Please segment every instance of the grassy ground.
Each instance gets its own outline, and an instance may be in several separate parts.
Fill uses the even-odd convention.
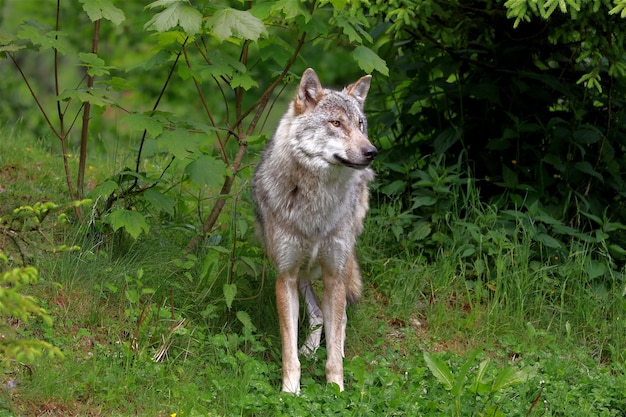
[[[40,359],[31,363],[5,362],[0,379],[0,416],[228,416],[325,415],[626,416],[624,284],[618,276],[601,286],[587,278],[588,252],[573,253],[566,258],[541,262],[531,259],[532,243],[524,222],[513,223],[514,239],[497,233],[498,216],[476,204],[474,217],[454,220],[456,240],[437,253],[431,254],[394,243],[386,205],[373,210],[359,248],[365,281],[364,297],[359,305],[349,311],[346,348],[346,392],[340,393],[324,382],[324,348],[312,359],[303,358],[303,391],[300,397],[280,394],[280,349],[271,268],[257,267],[264,262],[254,243],[244,241],[236,263],[211,248],[193,255],[184,250],[191,233],[179,224],[152,224],[151,233],[135,241],[125,236],[97,234],[87,227],[50,221],[39,231],[25,233],[18,252],[8,236],[0,236],[1,249],[18,261],[20,252],[40,273],[40,282],[27,289],[55,318],[52,327],[36,321],[25,323],[4,316],[22,336],[43,339],[62,349],[64,358]],[[59,156],[43,142],[6,130],[0,131],[0,218],[22,205],[51,200],[62,204],[65,188]],[[231,267],[241,296],[226,304],[222,288],[227,282],[223,272]],[[485,249],[483,257],[468,257],[470,224],[476,226]],[[81,247],[80,251],[49,253],[45,248],[60,242]],[[106,176],[95,162],[92,175],[96,181]]]

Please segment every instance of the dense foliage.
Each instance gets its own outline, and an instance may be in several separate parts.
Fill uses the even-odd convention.
[[[401,2],[372,2],[370,10],[390,23],[395,43],[390,52],[397,56],[390,71],[388,109],[379,119],[389,153],[385,193],[403,196],[406,208],[420,214],[423,205],[433,205],[434,199],[424,200],[422,188],[434,181],[421,171],[428,163],[426,156],[445,157],[445,164],[451,166],[461,161],[461,171],[476,183],[482,200],[504,209],[517,209],[530,212],[535,221],[544,223],[549,234],[559,241],[543,241],[565,255],[572,237],[588,243],[604,245],[608,256],[624,260],[626,244],[623,237],[625,184],[623,178],[626,168],[624,135],[626,127],[626,57],[624,46],[626,27],[620,13],[625,5],[598,1],[558,2],[509,1],[505,3],[478,1],[467,2],[405,1]]]

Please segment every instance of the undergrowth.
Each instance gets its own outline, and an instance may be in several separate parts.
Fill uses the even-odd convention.
[[[365,284],[363,300],[349,312],[345,360],[346,392],[325,384],[323,348],[311,359],[303,359],[302,396],[280,394],[280,342],[274,298],[273,272],[252,237],[251,208],[240,201],[234,218],[226,217],[221,228],[196,253],[184,250],[192,231],[170,219],[157,218],[147,234],[134,239],[125,234],[50,219],[42,227],[21,232],[25,239],[21,241],[40,276],[39,282],[22,289],[39,302],[53,320],[53,326],[35,321],[11,323],[19,337],[41,340],[60,349],[64,356],[9,363],[0,379],[0,415],[163,416],[398,415],[527,416],[626,416],[624,377],[625,366],[623,274],[597,246],[583,241],[573,244],[570,252],[556,251],[539,238],[543,223],[528,212],[501,212],[496,205],[479,204],[475,189],[456,171],[447,175],[453,185],[422,211],[401,212],[402,202],[376,199],[358,248]],[[0,148],[3,169],[0,178],[3,189],[2,217],[21,204],[43,201],[59,194],[62,178],[38,188],[22,178],[38,179],[30,153],[39,158],[41,150],[5,152],[9,149],[35,148],[36,140],[7,134]],[[74,249],[61,252],[43,250],[47,241]],[[450,196],[459,197],[454,205],[446,205]],[[33,234],[46,237],[42,242],[31,239]],[[430,229],[426,236],[417,227]],[[37,170],[51,169],[43,163]],[[19,203],[18,195],[29,196]]]

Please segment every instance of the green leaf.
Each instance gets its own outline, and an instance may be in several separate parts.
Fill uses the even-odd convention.
[[[217,11],[209,20],[209,23],[212,27],[212,32],[220,41],[224,41],[232,36],[250,40],[257,41],[261,35],[267,35],[267,31],[262,21],[247,11],[242,11],[230,8]]]
[[[435,197],[429,196],[417,196],[412,199],[413,203],[412,207],[410,208],[413,210],[417,209],[417,208],[426,206],[427,207],[432,206],[436,204],[437,200]]]
[[[516,173],[506,165],[502,164],[502,173],[504,185],[506,188],[515,189],[518,185],[518,178]]]
[[[555,249],[562,248],[563,246],[562,242],[544,233],[539,233],[533,238],[537,241],[543,244],[544,246]]]
[[[202,261],[201,267],[199,272],[198,277],[203,280],[209,277],[214,277],[218,275],[219,252],[215,251],[209,251],[206,255]]]
[[[91,105],[97,106],[104,107],[108,105],[113,104],[113,101],[107,97],[105,90],[95,89],[88,89],[66,90],[61,93],[57,98],[60,101],[72,99],[76,99],[83,103],[89,102]]]
[[[625,249],[620,246],[616,244],[610,244],[608,247],[614,256],[622,257],[626,256],[626,249]]]
[[[152,188],[145,191],[144,194],[145,199],[154,207],[158,210],[162,211],[170,215],[173,215],[175,211],[175,203],[174,199]]]
[[[619,13],[621,18],[626,18],[626,1],[622,1],[618,2],[616,0],[616,6],[608,12],[612,15]]]
[[[94,106],[105,107],[109,105],[113,104],[113,101],[106,96],[106,92],[101,90],[92,89],[92,90],[76,91],[76,97],[80,102],[85,103],[87,102]]]
[[[271,10],[274,11],[278,10],[282,12],[286,20],[292,20],[299,16],[304,16],[306,23],[311,19],[311,15],[309,11],[304,7],[302,2],[297,0],[280,0],[273,3]]]
[[[14,43],[17,39],[15,36],[4,31],[0,30],[0,52],[13,52],[22,49],[26,47],[23,45],[17,45]]]
[[[111,88],[116,91],[122,91],[135,90],[136,88],[134,84],[131,81],[124,78],[112,76],[110,79],[100,80],[96,83],[99,85],[103,85],[107,87]]]
[[[225,299],[226,304],[229,310],[231,307],[237,292],[237,288],[236,284],[227,284],[227,283],[223,285],[223,292]]]
[[[6,44],[4,45],[0,45],[0,52],[15,52],[17,51],[25,48],[25,46],[20,46],[13,44]]]
[[[589,262],[589,263],[586,269],[588,275],[589,281],[599,277],[603,275],[607,272],[607,266],[605,262],[593,260]]]
[[[385,186],[381,187],[380,191],[389,196],[393,195],[402,194],[406,188],[407,183],[403,180],[396,180],[392,182],[385,185]]]
[[[353,373],[354,379],[359,386],[363,386],[366,382],[366,363],[364,359],[359,356],[355,356],[350,362],[349,366],[349,370]]]
[[[100,90],[95,88],[89,89],[81,89],[75,90],[66,90],[58,95],[57,99],[62,101],[66,100],[75,99],[83,103],[89,103],[96,106],[104,107],[114,103],[111,99],[107,97],[107,92],[104,90]]]
[[[45,49],[49,48],[53,48],[63,55],[70,49],[70,45],[67,39],[67,33],[60,31],[51,31],[46,27],[35,21],[28,21],[21,24],[17,34],[18,39],[26,40],[30,42],[34,45]]]
[[[244,327],[252,332],[256,331],[256,328],[253,323],[248,313],[244,311],[237,311],[236,316],[241,323],[242,323]]]
[[[127,123],[129,128],[134,131],[141,131],[146,130],[148,134],[154,138],[158,136],[163,132],[165,121],[153,116],[150,116],[144,113],[132,113],[134,114],[129,114],[121,118],[121,122]]]
[[[428,367],[437,380],[444,385],[445,390],[451,390],[454,385],[454,377],[452,373],[446,364],[442,360],[431,354],[425,351],[424,350],[423,355],[424,359]]]
[[[95,187],[89,194],[95,198],[101,197],[104,198],[108,198],[119,186],[117,182],[111,180],[107,180],[100,184]]]
[[[146,6],[150,8],[169,4],[166,9],[158,13],[154,16],[144,25],[144,29],[149,29],[153,28],[159,32],[165,32],[179,25],[183,28],[184,32],[188,35],[193,35],[199,32],[202,24],[202,14],[196,9],[185,2],[178,1],[174,2],[166,1],[158,1]]]
[[[357,46],[353,52],[353,55],[357,62],[360,68],[367,73],[371,73],[375,70],[386,76],[389,76],[389,71],[385,61],[378,55],[370,49],[364,46]]]
[[[17,38],[12,34],[0,29],[0,43],[1,45],[5,45],[14,42]]]
[[[581,214],[593,221],[597,224],[601,226],[604,226],[604,222],[601,218],[596,215],[582,211],[580,211]]]
[[[336,10],[343,10],[345,7],[348,1],[349,0],[330,0],[330,2]]]
[[[149,228],[145,219],[144,215],[138,212],[124,209],[115,209],[107,216],[107,220],[115,232],[120,228],[124,228],[134,239],[138,238],[142,231],[148,234]]]
[[[80,0],[83,5],[83,9],[88,15],[91,21],[94,22],[103,18],[110,21],[117,26],[125,20],[125,16],[123,11],[112,4],[110,0]]]
[[[420,221],[414,226],[412,231],[410,235],[412,240],[416,241],[423,240],[431,234],[432,229],[430,223],[425,221]]]
[[[604,179],[601,174],[596,171],[589,162],[585,161],[580,161],[582,162],[578,162],[574,165],[576,169],[584,173],[592,176],[596,178],[602,182],[604,182]]]
[[[507,367],[498,373],[493,383],[492,388],[492,392],[496,392],[503,389],[515,384],[522,383],[528,380],[530,376],[528,373],[522,370],[517,370],[511,367]]]
[[[230,84],[232,88],[242,87],[244,90],[248,90],[253,87],[257,87],[258,83],[251,77],[246,73],[236,73],[232,76]]]
[[[486,359],[481,362],[477,371],[476,372],[475,380],[471,388],[471,392],[478,394],[486,394],[489,390],[484,380],[486,373],[487,368],[490,362],[490,359]]]
[[[113,67],[109,66],[105,66],[105,61],[93,53],[79,53],[78,55],[79,59],[83,62],[83,66],[87,68],[88,75],[93,76],[100,76],[109,74],[109,69]]]
[[[342,28],[344,34],[348,36],[349,41],[352,43],[362,43],[362,39],[355,29],[350,21],[343,18],[339,16],[335,16],[335,21],[336,25]]]
[[[202,187],[206,186],[216,188],[222,186],[223,178],[227,173],[226,166],[223,161],[209,156],[202,156],[197,159],[192,161],[185,167],[185,171],[189,176],[192,183],[198,187]]]
[[[602,133],[594,126],[587,127],[583,127],[573,132],[572,136],[574,141],[578,143],[587,145],[595,143],[599,141],[602,137]]]
[[[125,296],[128,301],[133,304],[138,302],[140,297],[138,291],[134,289],[128,288],[124,293]]]
[[[467,375],[474,364],[475,359],[481,351],[480,349],[477,349],[469,356],[463,365],[462,365],[454,382],[454,385],[451,390],[451,393],[456,396],[458,401],[463,391],[463,388]]]
[[[207,79],[215,77],[232,76],[237,71],[243,73],[247,70],[246,66],[233,57],[216,49],[214,50],[208,51],[207,56],[212,64],[203,66],[200,72],[203,79]]]
[[[439,156],[443,154],[462,137],[462,130],[454,127],[448,127],[441,132],[435,139],[433,144],[435,151]]]
[[[157,0],[147,5],[146,8],[167,7],[168,7],[173,4],[181,2],[187,0]]]
[[[197,151],[205,136],[196,133],[192,133],[184,129],[177,129],[173,130],[165,130],[157,139],[158,148],[173,154],[176,158],[183,159],[187,157],[189,153]]]

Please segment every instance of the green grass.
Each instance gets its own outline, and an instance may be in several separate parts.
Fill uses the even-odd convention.
[[[41,280],[28,290],[55,318],[52,328],[38,322],[13,324],[22,335],[49,341],[62,350],[65,358],[41,359],[32,363],[6,363],[0,376],[0,416],[131,416],[273,416],[312,415],[615,416],[626,416],[625,362],[626,358],[624,284],[619,273],[590,274],[591,259],[597,259],[597,249],[584,246],[570,254],[537,259],[536,229],[524,219],[505,218],[495,208],[478,204],[475,195],[459,193],[465,198],[463,216],[453,212],[447,218],[447,239],[397,242],[384,205],[373,210],[359,248],[365,284],[363,301],[349,311],[346,348],[346,391],[342,393],[324,383],[324,348],[312,359],[302,359],[302,397],[280,394],[280,344],[273,292],[273,272],[252,240],[252,230],[242,231],[234,246],[237,259],[231,263],[231,220],[223,219],[223,241],[192,255],[184,251],[191,232],[177,223],[152,223],[150,234],[135,241],[121,234],[100,233],[79,224],[60,224],[51,218],[38,232],[24,232],[29,263],[38,268]],[[42,141],[4,129],[0,143],[0,218],[20,205],[49,200],[62,203],[66,191],[59,159]],[[48,243],[78,245],[81,250],[59,253],[43,251]],[[237,286],[237,297],[228,304],[222,288],[231,281]],[[16,249],[3,237],[3,251],[14,254]],[[94,177],[103,178],[110,174],[94,168]]]

